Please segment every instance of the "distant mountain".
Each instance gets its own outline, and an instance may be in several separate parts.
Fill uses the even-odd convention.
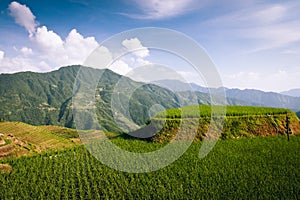
[[[229,105],[236,105],[234,104],[243,105],[265,106],[269,107],[288,108],[295,111],[300,111],[300,97],[294,97],[277,93],[271,92],[266,92],[258,90],[250,89],[241,90],[239,89],[217,88],[206,88],[193,83],[189,84],[190,83],[184,83],[178,80],[161,80],[154,83],[164,87],[169,88],[175,91],[183,91],[186,89],[198,91],[206,93],[209,91],[216,93],[222,90],[224,90],[226,94],[227,100]]]
[[[72,100],[74,83],[79,70],[85,69],[90,74],[95,77],[101,77],[97,85],[95,92],[95,102],[91,103],[96,106],[96,113],[103,129],[112,132],[121,132],[125,130],[131,130],[134,124],[143,126],[156,110],[158,104],[166,109],[193,104],[210,104],[211,98],[208,93],[208,89],[194,84],[186,84],[181,82],[170,80],[159,83],[149,84],[134,81],[128,78],[115,73],[107,69],[103,70],[95,69],[79,66],[68,66],[52,72],[44,73],[22,72],[14,74],[0,74],[0,122],[2,118],[8,121],[19,121],[34,125],[58,125],[68,127],[74,127],[74,117]],[[288,108],[298,111],[300,110],[300,98],[292,97],[274,93],[270,93],[254,90],[241,90],[235,89],[219,88],[220,89],[209,89],[215,93],[217,93],[223,89],[226,91],[228,105],[243,105],[281,107]],[[120,101],[119,108],[123,110],[122,103],[128,102],[128,111],[120,112],[114,110],[115,104],[112,108],[112,94],[118,94],[117,98]],[[121,87],[116,90],[116,86],[122,78],[122,82]],[[87,123],[85,128],[94,128],[92,123]],[[130,94],[130,88],[135,88],[134,92]],[[78,87],[84,87],[85,83],[81,83]],[[117,116],[118,126],[116,123],[116,115]],[[216,98],[217,104],[220,99]],[[85,121],[90,122],[87,117]]]
[[[300,97],[300,89],[293,89],[291,90],[285,91],[280,93],[280,94],[296,97]]]
[[[63,67],[56,71],[45,73],[22,72],[15,74],[0,74],[0,118],[10,121],[20,121],[34,125],[60,125],[68,127],[74,127],[72,111],[72,100],[73,88],[76,75],[81,66],[71,66],[67,67]],[[124,91],[126,91],[126,87],[140,88],[130,97],[125,92],[121,92],[123,100],[131,98],[130,101],[131,112],[130,114],[134,122],[141,125],[144,124],[149,117],[148,110],[149,106],[159,103],[168,108],[181,106],[171,91],[161,88],[155,85],[143,85],[123,76],[124,87]],[[111,107],[111,95],[116,84],[121,76],[109,70],[98,70],[89,68],[89,71],[95,76],[103,75],[98,84],[96,97],[98,96],[96,104],[98,117],[101,119],[102,127],[107,130],[117,132],[121,131],[113,122],[114,120]]]
[[[74,82],[78,72],[82,66],[70,66],[63,67],[58,70],[46,73],[23,72],[14,74],[0,74],[0,118],[10,121],[19,121],[35,125],[59,125],[69,127],[74,127],[72,107],[72,99]],[[122,132],[122,130],[116,126],[113,113],[117,112],[112,110],[111,101],[113,93],[118,93],[121,102],[129,102],[129,109],[127,116],[117,113],[121,121],[123,120],[124,129],[129,131],[130,127],[128,115],[136,125],[144,125],[149,117],[149,110],[154,105],[159,104],[166,108],[179,107],[185,105],[198,103],[209,104],[210,99],[207,94],[198,93],[196,95],[185,92],[178,94],[166,89],[153,84],[147,84],[136,82],[128,78],[117,74],[107,69],[103,70],[82,67],[95,77],[102,75],[95,92],[96,100],[97,115],[100,120],[103,129],[114,132]],[[118,91],[114,91],[116,85],[121,78],[122,84]],[[129,88],[137,88],[131,96],[128,90]],[[81,83],[81,88],[85,83]]]
[[[193,83],[185,83],[179,80],[173,80],[170,79],[166,80],[158,80],[151,83],[161,86],[159,87],[162,87],[167,88],[173,91],[179,92],[182,91],[196,91],[204,93],[208,93],[208,89],[205,87],[203,87]]]
[[[295,111],[299,111],[300,109],[300,98],[298,97],[293,97],[272,92],[264,92],[259,90],[247,89],[243,90],[237,89],[227,89],[226,92],[227,97],[231,98],[235,98],[246,102],[253,103],[259,106],[264,106],[282,108],[288,108]]]

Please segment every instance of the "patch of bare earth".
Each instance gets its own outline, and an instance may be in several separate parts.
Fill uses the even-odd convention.
[[[0,173],[10,173],[12,171],[12,167],[10,165],[6,164],[0,164]]]

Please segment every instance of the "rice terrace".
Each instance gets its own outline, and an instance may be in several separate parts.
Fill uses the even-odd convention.
[[[300,199],[300,64],[299,60],[300,24],[300,2],[290,0],[282,1],[251,1],[139,0],[99,1],[95,0],[27,1],[2,0],[0,6],[0,200],[17,199],[80,199],[84,200],[115,199]]]
[[[117,171],[102,164],[98,161],[82,146],[71,142],[68,137],[74,139],[79,136],[73,134],[73,130],[47,127],[34,127],[24,124],[15,125],[9,122],[0,122],[0,131],[6,135],[15,133],[15,137],[20,137],[20,142],[28,144],[33,150],[20,146],[25,155],[31,153],[30,156],[9,156],[1,158],[1,177],[2,188],[0,195],[3,199],[18,198],[22,194],[22,198],[51,199],[92,199],[147,198],[151,199],[162,198],[172,199],[207,198],[212,199],[251,198],[274,199],[272,198],[297,199],[299,190],[300,180],[296,177],[299,172],[299,135],[293,135],[288,142],[284,130],[285,113],[291,114],[293,131],[299,133],[299,121],[295,114],[285,109],[239,107],[229,107],[228,113],[230,117],[226,119],[224,137],[207,157],[201,160],[197,156],[201,143],[200,139],[194,142],[189,149],[181,158],[171,165],[159,171],[146,174],[133,174]],[[128,151],[141,152],[153,151],[162,147],[166,141],[162,140],[163,134],[172,133],[177,126],[166,122],[166,126],[155,141],[147,141],[119,136],[112,137],[113,143]],[[20,132],[18,125],[28,129],[33,128],[36,132],[43,131],[52,142],[48,149],[40,153],[36,150],[32,152],[38,143],[36,136]],[[244,130],[251,130],[251,126],[260,126],[264,127],[262,132],[247,132]],[[167,117],[171,119],[178,113],[178,109],[167,110]],[[203,106],[202,109],[207,111],[203,116],[207,115],[209,106]],[[278,131],[276,134],[273,123],[278,123]],[[269,118],[270,114],[274,117],[274,121]],[[5,145],[0,147],[2,152]],[[235,123],[239,124],[232,128]],[[57,142],[53,143],[56,138]],[[46,130],[50,130],[48,134]]]

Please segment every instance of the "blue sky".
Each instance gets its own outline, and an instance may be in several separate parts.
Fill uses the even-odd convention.
[[[57,1],[49,0],[30,0],[14,1],[0,0],[0,73],[12,73],[20,71],[35,71],[39,72],[50,71],[63,65],[74,64],[82,64],[91,51],[108,38],[120,32],[135,28],[150,27],[169,28],[183,33],[195,40],[205,49],[217,67],[225,87],[236,88],[251,88],[277,92],[300,87],[300,2],[296,0],[291,1],[247,0],[240,1],[234,0],[218,1],[214,0],[201,0],[197,1],[189,0],[164,1],[154,0],[64,0]],[[133,45],[142,47],[144,43],[135,38],[127,38],[127,47]],[[140,63],[151,62],[151,51],[143,55],[137,55]],[[191,81],[197,82],[197,78],[187,69],[181,69],[181,73]],[[116,63],[130,68],[132,63],[125,63]]]

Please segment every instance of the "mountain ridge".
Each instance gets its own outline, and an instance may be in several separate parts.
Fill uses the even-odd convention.
[[[127,122],[143,126],[151,116],[149,114],[152,107],[157,104],[162,106],[166,109],[180,107],[193,104],[210,104],[211,99],[210,94],[202,92],[209,90],[204,88],[202,91],[174,91],[157,85],[153,83],[148,84],[135,81],[125,76],[119,75],[108,69],[99,70],[78,65],[72,66],[65,66],[51,72],[42,73],[28,72],[21,72],[14,74],[0,74],[0,110],[0,118],[9,121],[19,121],[34,125],[56,125],[74,128],[74,114],[72,108],[72,100],[74,85],[79,69],[87,69],[89,73],[96,77],[101,75],[101,80],[99,81],[95,92],[96,100],[95,104],[98,120],[100,119],[101,125],[104,130],[120,133],[130,131],[133,126]],[[226,95],[230,94],[227,99],[227,105],[242,105],[259,106],[260,101],[253,101],[253,94],[241,95],[239,90],[227,89],[225,87]],[[118,94],[117,98],[121,100],[119,107],[122,108],[122,102],[129,102],[128,106],[129,112],[120,113],[112,108],[112,94]],[[115,86],[122,78],[122,86],[116,91]],[[278,99],[274,103],[274,107],[282,105]],[[87,128],[95,128],[92,123],[83,126]],[[289,103],[294,103],[297,107],[298,98]],[[116,125],[116,112],[120,124]],[[135,88],[134,92],[130,95],[130,88]],[[211,89],[216,93],[222,89]],[[265,93],[261,92],[262,95],[265,99]],[[287,98],[291,101],[292,96]],[[250,95],[251,101],[248,100]],[[194,84],[193,87],[198,87]],[[88,118],[82,121],[87,121]]]
[[[296,88],[286,91],[281,92],[280,94],[282,94],[295,97],[300,97],[300,88]]]
[[[214,92],[212,93],[217,93],[221,91],[225,91],[226,97],[229,99],[233,99],[241,101],[243,105],[266,106],[271,107],[282,108],[286,108],[290,109],[294,111],[300,111],[300,97],[296,97],[285,95],[279,93],[273,92],[267,92],[255,89],[243,89],[243,90],[236,88],[230,89],[225,87],[217,88],[206,88],[198,85],[194,83],[185,83],[178,80],[161,80],[153,83],[160,85],[161,87],[165,87],[175,91],[181,91],[188,88],[205,93]]]

